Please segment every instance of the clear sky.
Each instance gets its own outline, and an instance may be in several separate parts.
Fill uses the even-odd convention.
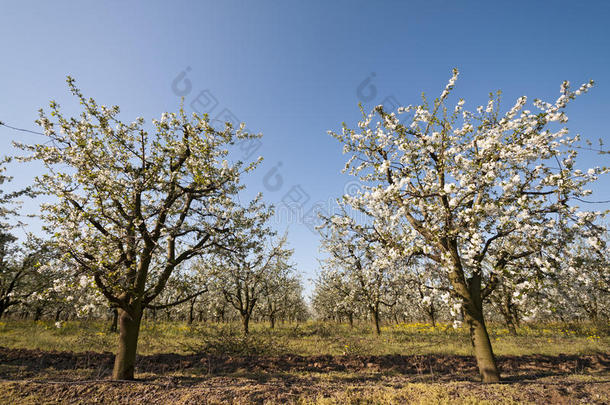
[[[359,117],[358,101],[369,107],[383,103],[416,104],[422,91],[433,97],[440,95],[455,66],[461,73],[455,92],[466,99],[466,108],[484,104],[490,91],[502,89],[506,107],[521,95],[555,101],[562,81],[568,79],[576,86],[592,78],[598,85],[569,106],[570,129],[588,139],[610,141],[607,120],[610,114],[610,1],[495,2],[421,1],[215,1],[3,2],[0,13],[0,120],[10,125],[34,130],[38,109],[54,99],[71,111],[76,107],[65,85],[65,75],[73,75],[82,91],[102,104],[120,104],[125,120],[159,117],[162,111],[176,111],[182,93],[188,108],[245,122],[249,129],[265,134],[255,155],[265,156],[264,164],[246,181],[251,192],[264,191],[265,199],[282,210],[276,225],[279,231],[289,230],[289,240],[295,251],[295,261],[306,279],[313,277],[317,268],[318,239],[309,220],[313,207],[324,207],[351,187],[351,177],[339,173],[345,161],[340,145],[325,132],[338,129],[343,121],[353,125]],[[10,140],[38,141],[41,137],[0,127],[1,154],[14,154]],[[28,183],[39,168],[10,166],[16,185]],[[610,200],[609,180],[597,183],[591,200]],[[302,210],[290,216],[282,201],[301,199]],[[583,165],[609,164],[594,153],[585,153]],[[26,208],[34,212],[34,204],[26,204]],[[592,205],[595,210],[609,205]]]

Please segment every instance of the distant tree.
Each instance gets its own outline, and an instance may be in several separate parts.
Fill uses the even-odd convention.
[[[181,319],[187,319],[188,324],[192,324],[195,317],[195,305],[202,294],[208,292],[208,280],[199,273],[192,267],[180,271],[176,271],[169,280],[164,291],[147,307],[154,311],[161,310],[165,310],[167,315],[167,320],[172,320],[171,315],[175,314]]]
[[[10,176],[6,175],[6,165],[13,160],[7,156],[0,159],[0,231],[5,233],[10,232],[17,223],[16,220],[18,216],[18,209],[21,203],[16,199],[21,196],[33,196],[34,194],[30,187],[10,192],[5,191],[6,186],[14,179]]]
[[[432,326],[436,326],[437,321],[441,318],[442,310],[448,306],[443,304],[441,296],[449,290],[444,284],[442,279],[438,277],[437,264],[430,260],[426,259],[420,260],[412,260],[405,263],[406,271],[402,279],[406,294],[411,307],[415,310],[410,312],[421,319],[426,319]]]
[[[52,250],[49,245],[32,237],[22,246],[17,243],[17,238],[8,233],[0,233],[0,318],[10,307],[18,305],[26,306],[34,294],[47,288],[51,281],[41,270],[42,264],[51,257]]]
[[[287,241],[285,236],[273,241],[273,232],[266,228],[263,220],[256,227],[252,227],[236,235],[236,241],[231,250],[224,251],[222,255],[218,255],[208,266],[225,299],[240,315],[242,322],[244,335],[249,333],[249,324],[254,310],[264,298],[266,286],[275,281],[290,267],[289,260],[292,254],[292,250],[286,248]],[[272,212],[268,211],[268,215]]]
[[[349,293],[368,310],[373,319],[376,334],[381,334],[380,326],[382,306],[393,307],[396,303],[396,289],[399,283],[401,268],[399,261],[390,264],[385,260],[379,260],[380,240],[374,229],[366,225],[358,224],[347,215],[344,209],[344,215],[325,218],[325,226],[322,232],[322,249],[328,253],[328,257],[324,262],[325,267],[341,273],[341,277],[345,278],[345,285],[354,291]]]
[[[356,288],[350,283],[353,281],[346,277],[344,273],[333,267],[326,267],[322,261],[322,268],[318,276],[314,282],[314,289],[312,299],[312,307],[318,319],[326,320],[334,320],[341,321],[347,319],[351,328],[354,324],[354,319],[360,317],[366,310],[357,299],[356,294]]]
[[[303,295],[303,285],[299,276],[295,276],[288,279],[287,286],[287,293],[281,299],[281,304],[280,319],[295,322],[303,322],[310,319],[311,315],[309,307]]]
[[[40,284],[43,280],[39,274],[40,261],[44,261],[45,252],[49,252],[48,245],[31,236],[25,244],[19,244],[18,238],[11,233],[14,227],[18,224],[18,209],[20,204],[17,198],[21,196],[33,196],[33,192],[28,188],[10,192],[5,192],[5,187],[13,178],[6,175],[6,164],[11,162],[11,158],[2,158],[0,162],[0,207],[0,318],[7,309],[13,306],[25,303],[28,297],[44,286]]]
[[[35,281],[31,287],[32,293],[22,303],[23,309],[33,314],[35,320],[45,317],[53,316],[56,321],[62,318],[77,317],[98,317],[106,310],[105,300],[99,291],[95,289],[92,277],[79,271],[79,268],[65,261],[54,243],[40,241],[35,238],[30,238],[23,248],[30,252],[31,257],[36,257],[36,269],[31,278]]]
[[[269,320],[271,329],[275,328],[277,318],[298,318],[301,309],[302,291],[301,281],[294,272],[294,267],[285,261],[286,257],[276,256],[275,260],[270,265],[274,267],[270,273],[271,277],[266,277],[263,281],[263,297],[264,301],[260,307],[261,314]]]
[[[562,260],[554,261],[550,271],[542,268],[541,281],[535,285],[527,285],[527,289],[521,288],[514,293],[521,303],[530,296],[542,298],[540,302],[540,308],[541,315],[548,314],[565,321],[570,320],[586,320],[596,323],[607,324],[610,317],[610,249],[607,245],[607,233],[599,238],[594,237],[586,238],[578,237],[569,246],[555,246],[554,250],[562,250],[561,254]],[[539,315],[526,313],[530,317]]]

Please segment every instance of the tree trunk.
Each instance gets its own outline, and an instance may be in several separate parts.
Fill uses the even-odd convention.
[[[142,315],[142,309],[138,306],[132,306],[129,313],[122,308],[118,310],[119,318],[119,345],[114,364],[113,377],[114,380],[134,380],[134,373],[140,324]]]
[[[375,330],[377,335],[379,335],[381,334],[380,325],[380,320],[379,309],[378,304],[377,306],[373,308],[372,313],[374,319],[375,325]]]
[[[250,314],[242,314],[242,320],[244,336],[249,334],[249,326]]]
[[[515,336],[517,336],[517,331],[514,319],[510,309],[506,308],[506,309],[502,311],[502,313],[504,317],[506,326],[509,331],[510,335]]]
[[[190,326],[193,322],[194,318],[194,307],[195,301],[191,299],[189,311],[188,323]]]
[[[113,308],[112,311],[112,318],[109,330],[112,334],[113,333],[117,332],[118,320],[118,312],[117,308]]]
[[[500,312],[504,319],[507,328],[512,336],[516,336],[517,334],[515,319],[514,314],[513,307],[509,293],[502,291],[500,297],[496,302],[499,303],[499,308]]]
[[[435,308],[433,303],[431,303],[429,307],[429,315],[431,323],[433,327],[436,327],[436,315]]]
[[[486,328],[483,317],[475,311],[467,309],[465,311],[465,320],[469,327],[471,340],[474,350],[477,363],[483,382],[488,383],[495,382],[499,382],[499,374],[493,353],[489,337]]]
[[[499,382],[500,378],[488,333],[486,327],[482,310],[481,287],[481,281],[480,276],[474,276],[468,280],[468,288],[470,297],[465,297],[463,307],[464,319],[469,328],[471,340],[480,374],[481,374],[482,382],[487,383]]]
[[[514,323],[516,327],[519,327],[521,323],[519,311],[518,312],[517,306],[513,305],[512,310],[511,308],[512,318]]]
[[[353,313],[350,312],[348,315],[348,317],[350,329],[353,329],[354,324]]]
[[[270,328],[273,329],[275,328],[275,317],[272,313],[270,316]]]

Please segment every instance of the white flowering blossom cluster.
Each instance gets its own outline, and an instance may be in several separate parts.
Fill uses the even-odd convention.
[[[552,103],[534,100],[535,113],[526,108],[527,98],[521,97],[509,111],[503,114],[499,110],[500,93],[491,97],[486,107],[481,106],[474,112],[467,111],[463,99],[452,109],[446,105],[459,73],[455,69],[453,75],[440,97],[429,103],[399,108],[398,114],[386,112],[381,105],[365,115],[355,130],[344,125],[341,132],[329,132],[344,145],[343,152],[350,155],[344,170],[363,181],[363,193],[344,199],[351,209],[364,212],[373,219],[374,230],[386,246],[384,255],[375,262],[386,268],[398,257],[421,256],[438,264],[437,268],[451,290],[451,295],[461,302],[461,311],[470,330],[481,371],[485,378],[484,360],[493,358],[484,322],[483,303],[504,277],[510,276],[505,270],[518,260],[534,255],[546,246],[555,243],[556,230],[576,228],[585,233],[595,233],[597,213],[581,213],[573,201],[591,193],[586,187],[608,169],[597,167],[582,171],[575,168],[578,136],[570,137],[566,128],[557,126],[568,121],[564,110],[569,102],[592,87],[592,80],[573,91],[567,81],[562,84],[559,97]],[[541,256],[538,266],[549,272],[553,269],[546,257]],[[497,379],[494,365],[487,377]],[[407,115],[406,122],[400,121],[401,115]]]
[[[93,100],[84,97],[72,79],[68,78],[69,89],[79,99],[84,110],[79,117],[64,117],[57,102],[51,102],[50,119],[42,109],[38,122],[50,141],[34,145],[17,145],[30,153],[29,160],[38,160],[46,166],[48,172],[36,178],[36,185],[40,191],[56,198],[42,206],[42,218],[55,243],[71,260],[81,273],[87,275],[111,305],[119,309],[122,325],[137,331],[143,311],[163,290],[174,271],[191,258],[231,245],[235,224],[249,224],[259,215],[257,202],[243,207],[236,195],[245,187],[240,183],[241,175],[254,169],[258,162],[229,162],[229,148],[236,140],[257,137],[244,132],[244,125],[235,130],[229,122],[222,131],[213,128],[207,116],[187,117],[184,111],[163,114],[160,120],[153,120],[150,130],[141,116],[129,124],[119,121],[119,107],[100,106]],[[119,346],[125,350],[126,362],[119,355],[115,364],[115,378],[133,378],[133,363],[135,359],[135,346]]]
[[[547,257],[545,266],[538,268],[536,274],[523,281],[525,277],[520,278],[521,283],[514,288],[515,303],[523,313],[524,318],[533,319],[545,319],[564,320],[568,319],[585,320],[597,322],[610,317],[610,273],[608,272],[610,255],[607,243],[607,234],[597,237],[583,237],[577,234],[570,246],[549,246],[542,254]],[[536,302],[536,306],[526,305],[530,302]]]
[[[384,219],[373,220],[365,210],[356,215],[354,208],[359,200],[346,194],[339,202],[340,214],[322,218],[323,223],[319,228],[322,237],[321,250],[328,256],[321,261],[322,270],[318,278],[314,292],[314,306],[319,317],[323,318],[360,319],[366,317],[374,320],[376,332],[380,333],[379,323],[381,318],[408,321],[421,320],[435,325],[441,317],[446,318],[455,304],[455,299],[448,293],[449,288],[439,275],[438,266],[424,257],[404,256],[402,247],[394,243],[392,234],[382,230],[378,223]],[[368,218],[360,222],[354,220],[357,215],[360,219]]]
[[[344,313],[346,308],[361,305],[370,315],[374,321],[377,334],[380,334],[380,313],[383,307],[392,307],[396,305],[396,297],[402,285],[398,272],[392,270],[398,265],[398,257],[391,249],[383,254],[384,245],[379,243],[378,239],[371,229],[357,224],[347,215],[325,218],[326,225],[323,232],[322,249],[328,253],[328,257],[323,263],[325,270],[320,286],[332,284],[334,279],[335,287],[341,287],[343,294],[339,294],[341,300],[337,303]]]
[[[260,209],[266,213],[260,216],[258,222],[253,226],[244,227],[236,232],[237,236],[231,249],[209,258],[201,265],[203,272],[228,304],[237,311],[241,319],[244,333],[249,333],[249,323],[256,309],[262,314],[266,314],[274,327],[275,318],[288,304],[286,298],[294,299],[293,293],[301,291],[300,282],[294,274],[294,267],[290,261],[293,251],[287,248],[287,235],[275,239],[275,233],[264,224],[273,213],[273,209]]]

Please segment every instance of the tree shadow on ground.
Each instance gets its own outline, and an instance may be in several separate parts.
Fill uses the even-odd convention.
[[[306,378],[358,382],[377,381],[382,377],[400,376],[404,379],[421,382],[476,381],[478,373],[475,360],[470,356],[446,355],[439,354],[366,356],[357,355],[335,356],[328,355],[312,356],[285,355],[275,356],[215,356],[202,353],[184,355],[169,353],[137,357],[137,373],[150,381],[161,378],[169,377],[187,385],[202,381],[212,376],[229,376],[245,378],[260,383],[283,381],[289,385],[293,379]],[[101,379],[109,379],[114,357],[112,353],[85,352],[81,353],[0,348],[0,378],[7,380],[18,380],[26,378],[45,379],[65,372],[67,379],[76,370],[90,370],[89,376],[94,375]],[[610,373],[610,356],[607,352],[585,355],[551,355],[498,356],[498,364],[505,382],[526,382],[549,377],[579,374],[602,375]],[[187,379],[181,375],[192,376]]]

